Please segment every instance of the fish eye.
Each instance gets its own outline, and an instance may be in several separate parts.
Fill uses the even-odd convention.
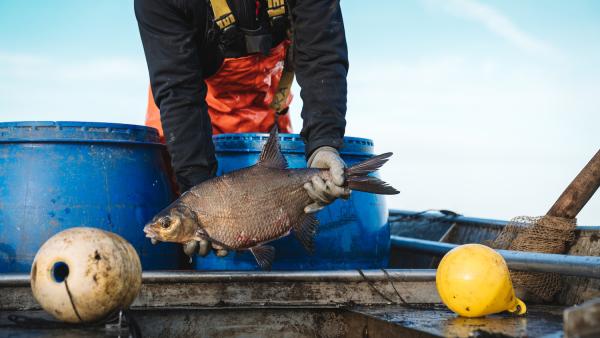
[[[169,217],[165,217],[163,221],[162,223],[161,221],[161,227],[164,229],[168,229],[171,225],[172,221],[171,223],[171,218]]]

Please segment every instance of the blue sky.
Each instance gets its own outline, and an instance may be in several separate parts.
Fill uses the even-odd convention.
[[[393,151],[395,156],[382,172],[383,177],[403,192],[387,200],[390,207],[406,209],[448,208],[467,215],[508,219],[516,215],[543,215],[564,188],[599,148],[600,98],[600,1],[528,1],[409,0],[381,2],[383,10],[370,7],[363,1],[342,1],[350,56],[347,135],[374,138],[378,152]],[[147,72],[131,1],[120,0],[92,1],[63,0],[43,1],[0,0],[0,120],[79,120],[142,123],[146,104]],[[579,216],[581,224],[600,224],[600,198],[596,195]],[[301,104],[298,95],[292,109],[296,130],[300,125],[299,111]]]

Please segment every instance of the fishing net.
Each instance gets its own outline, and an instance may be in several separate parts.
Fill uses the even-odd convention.
[[[521,216],[513,219],[509,222],[491,244],[492,248],[509,250],[561,254],[565,253],[574,239],[574,232],[577,220],[550,216],[533,217]],[[554,296],[562,288],[562,280],[559,274],[515,271],[511,271],[511,279],[516,289],[523,291],[530,298],[541,300],[547,302],[552,300]]]

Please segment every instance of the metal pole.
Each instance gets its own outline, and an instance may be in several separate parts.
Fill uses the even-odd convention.
[[[364,275],[364,279],[358,270],[305,271],[223,271],[207,272],[185,271],[176,272],[168,271],[152,271],[143,273],[143,283],[180,282],[357,282],[364,281],[365,278],[371,281],[382,281],[391,279],[395,281],[431,281],[435,279],[435,270],[416,269],[412,270],[406,269],[386,269],[387,275],[383,270],[368,269],[370,270],[361,270]]]
[[[532,272],[543,272],[594,278],[600,278],[600,257],[590,256],[579,256],[555,254],[551,254],[505,250],[496,250],[504,257],[510,269]],[[442,256],[459,245],[398,236],[391,236],[392,245],[400,249]]]
[[[468,225],[492,227],[497,228],[501,228],[507,225],[507,221],[491,219],[478,218],[462,216],[443,215],[443,214],[436,212],[419,212],[391,209],[389,212],[389,221],[395,223],[418,221],[441,222],[464,224]],[[600,231],[600,226],[580,226],[576,226],[576,230],[585,231]]]

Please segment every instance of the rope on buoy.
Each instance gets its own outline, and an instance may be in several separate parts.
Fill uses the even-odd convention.
[[[69,289],[67,279],[64,280],[64,281],[67,293],[71,304],[74,311],[80,322],[82,322],[83,321],[80,315],[77,310],[76,306],[75,306],[73,298],[71,293]]]

